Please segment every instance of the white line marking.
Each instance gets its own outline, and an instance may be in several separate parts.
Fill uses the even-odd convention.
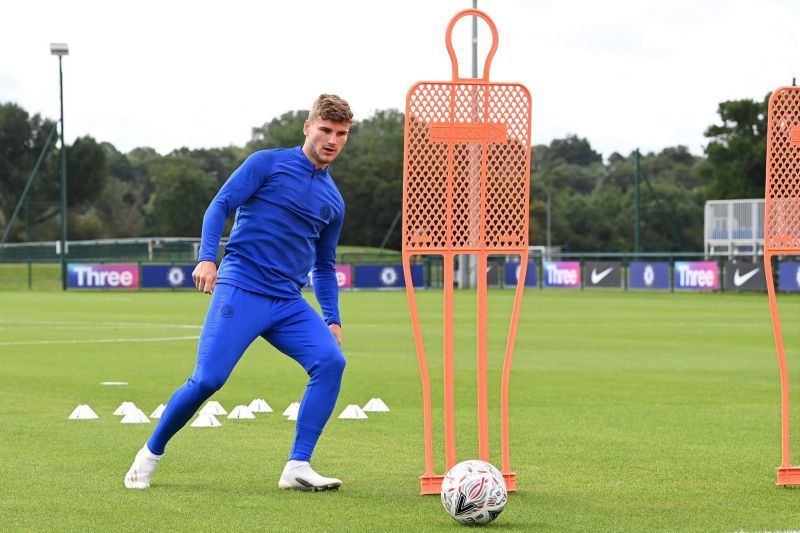
[[[201,327],[196,324],[175,324],[153,323],[147,323],[107,322],[67,321],[48,321],[26,320],[0,320],[0,327],[5,324],[24,325],[51,325],[74,326],[111,327],[149,328],[159,327],[166,328],[191,328],[198,329]]]
[[[63,344],[84,344],[107,343],[129,343],[156,342],[186,340],[197,340],[200,336],[178,336],[176,337],[140,338],[125,338],[103,339],[67,340],[51,340],[29,341],[18,341],[0,342],[0,346],[44,345]]]

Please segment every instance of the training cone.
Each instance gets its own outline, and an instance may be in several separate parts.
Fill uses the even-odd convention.
[[[200,414],[219,415],[226,415],[227,411],[223,408],[219,402],[215,401],[208,401],[205,406],[201,409]]]
[[[337,418],[344,419],[366,419],[367,417],[366,413],[357,405],[353,404],[349,404]]]
[[[300,406],[299,402],[292,402],[284,411],[282,414],[288,417],[295,416],[291,419],[296,421],[296,417],[299,411]]]
[[[264,399],[254,399],[248,406],[251,412],[256,413],[270,413],[274,411],[269,405]]]
[[[210,414],[200,414],[197,418],[191,425],[193,427],[218,427],[222,424],[217,420],[215,416]]]
[[[150,416],[150,418],[160,418],[163,413],[165,406],[164,404],[159,404],[155,410],[154,410]]]
[[[97,419],[100,417],[86,404],[80,404],[75,408],[69,416],[68,419],[76,420],[83,419]]]
[[[371,398],[363,408],[363,412],[389,412],[390,410],[383,400],[379,398]]]
[[[226,418],[233,419],[255,419],[256,417],[248,406],[242,405],[237,405],[230,413]]]
[[[149,419],[139,408],[134,408],[129,410],[122,419],[120,423],[127,424],[137,424],[150,423]]]
[[[121,403],[119,407],[113,412],[114,415],[123,416],[127,415],[131,410],[136,410],[137,408],[134,403],[126,401]]]

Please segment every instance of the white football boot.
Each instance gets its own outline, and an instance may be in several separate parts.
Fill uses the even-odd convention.
[[[279,489],[289,489],[307,491],[338,490],[342,483],[340,479],[324,477],[320,475],[311,468],[308,462],[289,461],[285,467],[278,483]]]
[[[150,487],[150,481],[158,463],[162,456],[153,454],[145,445],[137,454],[130,469],[124,479],[125,487],[129,489],[146,489]]]

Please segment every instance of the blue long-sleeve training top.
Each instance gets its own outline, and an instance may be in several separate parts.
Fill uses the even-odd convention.
[[[278,298],[293,298],[299,296],[311,270],[314,291],[323,313],[324,322],[341,324],[338,306],[338,287],[335,268],[336,248],[344,217],[344,201],[327,169],[316,169],[299,147],[259,151],[252,154],[228,179],[211,202],[204,216],[199,260],[216,261],[219,242],[228,216],[236,209],[235,220],[218,273],[218,281],[250,291]]]

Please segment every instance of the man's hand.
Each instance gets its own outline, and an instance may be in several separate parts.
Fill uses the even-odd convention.
[[[192,278],[198,290],[208,294],[212,294],[217,278],[217,265],[212,261],[201,261],[196,266],[192,274]]]
[[[329,327],[337,342],[339,346],[342,346],[341,330],[341,326],[339,324],[333,323],[329,325]]]

